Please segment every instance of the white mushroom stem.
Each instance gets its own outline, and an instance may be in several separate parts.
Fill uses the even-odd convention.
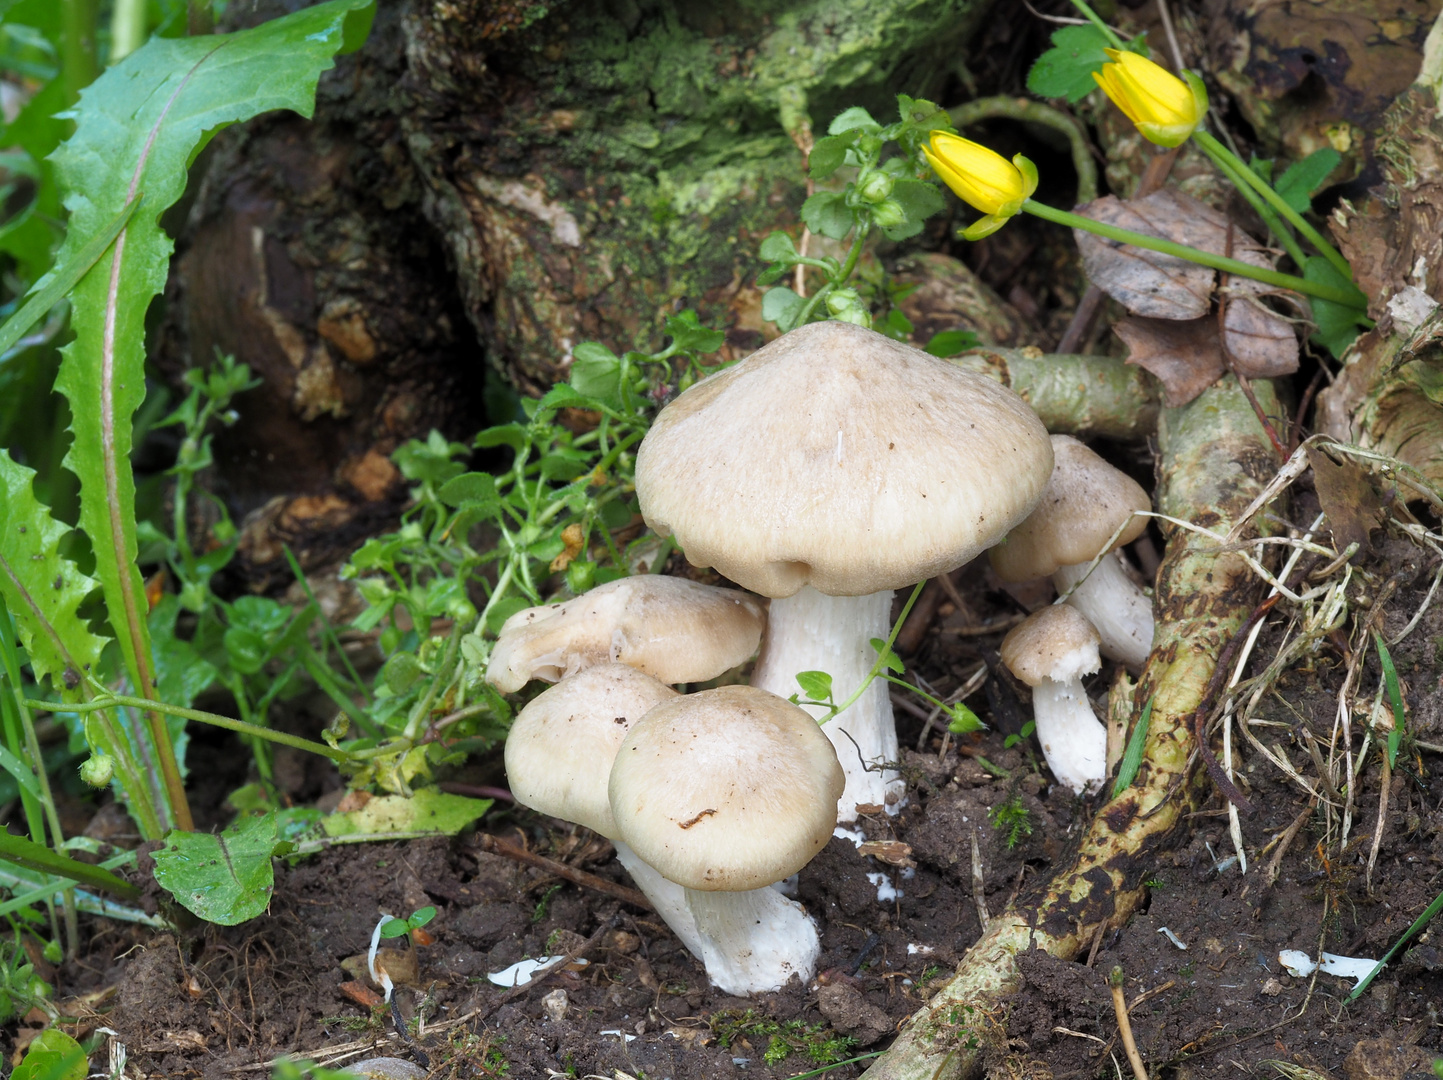
[[[1104,655],[1121,662],[1136,671],[1144,667],[1152,646],[1154,625],[1151,601],[1126,572],[1119,553],[1113,552],[1103,557],[1088,575],[1089,563],[1062,566],[1053,575],[1053,581],[1060,594],[1076,586],[1066,602],[1075,608],[1093,624],[1101,638],[1100,649]]]
[[[778,990],[795,974],[806,984],[815,972],[820,949],[816,927],[801,905],[789,900],[770,886],[742,892],[683,890],[701,940],[700,953],[710,980],[723,991],[739,996]]]
[[[702,956],[706,946],[704,937],[699,932],[685,895],[687,891],[682,885],[672,882],[638,856],[631,847],[619,839],[612,838],[616,856],[640,891],[647,897],[658,914],[693,956]]]
[[[788,699],[800,691],[796,679],[798,672],[816,670],[830,673],[835,699],[844,701],[869,674],[878,656],[869,641],[889,637],[892,594],[890,590],[859,596],[829,596],[806,585],[792,596],[772,600],[764,643],[750,684]],[[858,804],[884,805],[894,814],[900,806],[905,787],[893,769],[869,771],[865,766],[899,761],[899,749],[887,682],[877,678],[853,705],[823,725],[846,776],[846,785],[838,804],[838,822],[856,821]],[[807,707],[819,719],[827,714],[824,707]]]
[[[1079,793],[1101,783],[1106,778],[1106,730],[1094,713],[1083,688],[1080,671],[1068,680],[1045,679],[1033,688],[1035,732],[1049,766],[1057,780]]]

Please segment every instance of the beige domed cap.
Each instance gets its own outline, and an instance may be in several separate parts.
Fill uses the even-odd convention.
[[[612,840],[618,835],[608,799],[607,778],[612,761],[631,727],[655,706],[680,696],[676,691],[653,678],[623,664],[606,664],[586,669],[563,680],[536,697],[516,717],[505,741],[505,765],[511,790],[518,802],[538,812],[582,825]]]
[[[1052,470],[1052,455],[1045,428],[1021,398],[999,384],[854,324],[831,321],[803,326],[782,336],[734,366],[691,387],[661,411],[637,453],[636,486],[644,518],[658,533],[674,535],[693,565],[709,566],[746,588],[770,597],[788,597],[807,584],[826,594],[854,596],[903,587],[962,565],[1032,511]]]
[[[766,620],[763,602],[738,590],[717,588],[674,577],[640,575],[611,582],[564,603],[524,609],[504,622],[487,667],[486,679],[504,693],[514,692],[534,678],[553,682],[598,663],[621,662],[670,684],[710,680],[745,661],[756,652]]]
[[[1043,496],[1031,515],[1008,533],[1005,541],[990,549],[989,558],[995,571],[1004,581],[1021,581],[1053,574],[1061,566],[1088,563],[1100,553],[1125,519],[1128,525],[1112,548],[1134,541],[1146,528],[1146,518],[1129,516],[1135,511],[1151,511],[1151,499],[1140,485],[1076,439],[1066,435],[1052,435],[1051,440],[1055,464]]]
[[[695,890],[739,892],[764,887],[795,873],[828,843],[836,823],[836,805],[845,781],[833,747],[810,714],[778,696],[749,686],[728,686],[684,696],[656,707],[629,731],[612,767],[609,786],[612,811],[622,840],[668,879]]]
[[[1063,683],[1100,669],[1099,634],[1089,621],[1070,605],[1054,604],[1035,612],[1007,634],[1000,648],[1001,659],[1016,676],[1029,686],[1036,687],[1046,679]]]

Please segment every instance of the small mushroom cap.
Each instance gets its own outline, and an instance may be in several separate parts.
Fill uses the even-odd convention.
[[[1055,465],[1041,500],[1028,518],[1011,530],[1004,541],[988,550],[994,571],[1005,581],[1020,581],[1050,575],[1061,566],[1088,563],[1102,551],[1118,527],[1135,511],[1151,510],[1151,501],[1143,487],[1074,438],[1065,435],[1051,435]],[[1133,517],[1112,548],[1134,541],[1146,529],[1146,518]]]
[[[670,684],[712,680],[756,653],[765,621],[763,602],[738,590],[716,588],[676,577],[640,575],[611,582],[564,603],[524,609],[504,622],[487,667],[486,679],[503,692],[514,692],[534,678],[553,682],[599,663],[621,662]]]
[[[637,453],[636,484],[642,512],[655,531],[674,535],[692,564],[711,567],[754,592],[773,597],[791,596],[805,584],[830,595],[860,595],[902,587],[957,567],[1004,536],[1038,502],[1053,464],[1045,427],[1020,397],[999,384],[854,324],[829,320],[786,333],[733,367],[691,387],[661,411]]]
[[[586,669],[557,683],[533,699],[515,718],[505,743],[505,764],[511,790],[518,802],[539,812],[582,825],[610,839],[618,835],[608,799],[607,776],[614,757],[631,727],[654,706],[680,696],[676,691],[653,678],[623,664],[606,664]]]
[[[628,732],[612,767],[609,786],[612,811],[623,840],[669,880],[702,891],[743,891],[763,887],[794,874],[828,843],[835,826],[836,804],[846,782],[831,743],[811,715],[780,697],[750,686],[727,686],[682,697],[657,706]]]
[[[1027,685],[1035,687],[1044,681],[1067,682],[1099,670],[1101,663],[1099,652],[1100,636],[1090,622],[1074,608],[1065,604],[1054,604],[1035,612],[1007,634],[1000,648],[1001,658],[1011,671]]]

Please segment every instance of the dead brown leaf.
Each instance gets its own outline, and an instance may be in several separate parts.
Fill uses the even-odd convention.
[[[1192,400],[1225,372],[1216,319],[1207,315],[1189,321],[1135,317],[1122,319],[1113,326],[1114,331],[1130,349],[1127,363],[1142,367],[1158,378],[1162,385],[1165,406],[1178,407]]]
[[[1315,487],[1321,507],[1327,517],[1336,549],[1340,552],[1355,541],[1362,548],[1370,547],[1369,532],[1381,524],[1384,514],[1384,505],[1366,470],[1351,461],[1335,462],[1322,451],[1314,447],[1308,447],[1307,455],[1313,471]]]
[[[1299,348],[1294,326],[1285,318],[1260,303],[1263,296],[1275,297],[1281,302],[1298,303],[1295,295],[1264,283],[1231,274],[1228,278],[1225,295],[1224,330],[1228,356],[1233,371],[1248,378],[1270,378],[1290,374],[1299,369]],[[1230,256],[1260,268],[1271,269],[1275,261],[1268,253],[1257,248],[1251,238],[1235,231],[1234,241],[1241,239],[1244,243]],[[1306,315],[1306,311],[1298,305],[1297,314]]]
[[[1160,319],[1187,320],[1201,317],[1210,310],[1216,271],[1178,258],[1118,243],[1079,229],[1073,231],[1089,279],[1135,314]],[[1093,220],[1219,253],[1228,245],[1228,222],[1224,215],[1173,189],[1163,189],[1130,203],[1108,195],[1078,208],[1077,212]]]
[[[1090,279],[1135,315],[1184,322],[1208,315],[1217,279],[1215,271],[1183,260],[1110,241],[1081,230],[1074,231]],[[1178,242],[1264,268],[1272,268],[1273,256],[1220,212],[1173,189],[1164,189],[1127,203],[1110,196],[1092,202],[1078,211],[1093,219]],[[1298,370],[1298,346],[1292,324],[1260,303],[1263,296],[1292,296],[1268,285],[1233,275],[1229,280],[1224,325],[1228,354],[1234,370],[1249,378],[1275,377]],[[1168,381],[1151,363],[1166,364],[1177,386],[1193,386],[1223,360],[1198,362],[1188,378],[1180,378],[1176,363],[1157,355],[1153,361],[1132,360]],[[1182,391],[1174,388],[1168,404],[1180,404],[1199,393],[1203,383],[1180,400],[1174,400]],[[1186,337],[1194,349],[1202,344],[1196,335]]]

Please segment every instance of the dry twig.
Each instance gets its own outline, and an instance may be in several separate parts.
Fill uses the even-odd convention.
[[[621,885],[513,845],[490,834],[481,834],[476,841],[482,850],[542,869],[574,884],[599,892],[648,911],[654,910],[653,906],[640,891]]]

